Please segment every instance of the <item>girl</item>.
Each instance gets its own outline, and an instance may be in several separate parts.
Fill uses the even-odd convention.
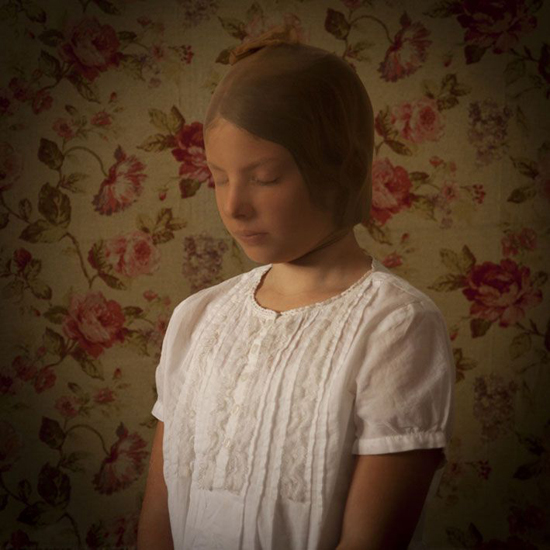
[[[204,124],[205,154],[214,179],[217,206],[225,227],[259,267],[190,296],[176,307],[165,336],[156,378],[158,397],[152,412],[158,419],[138,534],[138,549],[354,550],[422,548],[422,512],[429,491],[434,492],[445,461],[443,451],[451,436],[454,366],[445,321],[435,304],[424,294],[388,270],[359,246],[352,227],[368,219],[371,195],[371,167],[374,135],[372,106],[361,80],[346,62],[324,50],[299,43],[296,36],[279,27],[231,52],[231,67],[211,98]]]

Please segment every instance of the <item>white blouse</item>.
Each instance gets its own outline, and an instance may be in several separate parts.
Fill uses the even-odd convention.
[[[324,301],[278,313],[257,304],[254,293],[270,263],[193,294],[176,306],[167,329],[156,374],[157,400],[151,413],[164,423],[164,469],[172,534],[175,550],[334,550],[339,543],[346,499],[353,471],[354,454],[379,454],[426,448],[444,448],[450,439],[453,417],[454,362],[444,317],[431,299],[373,259],[371,270],[343,292]],[[421,548],[423,513],[409,548]],[[439,468],[429,494],[434,494],[441,472]]]

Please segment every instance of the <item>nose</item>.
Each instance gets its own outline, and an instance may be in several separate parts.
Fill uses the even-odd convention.
[[[239,219],[248,218],[253,214],[254,210],[251,198],[246,185],[244,182],[228,182],[223,186],[223,191],[219,194],[220,198],[220,205],[226,217]]]

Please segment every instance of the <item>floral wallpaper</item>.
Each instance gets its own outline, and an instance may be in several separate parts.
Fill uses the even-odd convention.
[[[427,539],[432,548],[523,549],[549,548],[550,430],[547,396],[550,373],[549,243],[550,215],[550,82],[549,5],[541,0],[331,0],[156,0],[0,0],[1,41],[0,116],[0,295],[1,299],[0,542],[2,549],[133,548],[155,422],[150,412],[155,399],[154,375],[166,326],[174,306],[192,293],[255,267],[225,230],[216,212],[211,176],[205,164],[201,121],[213,89],[227,70],[230,49],[282,22],[295,28],[302,41],[333,51],[352,65],[369,90],[377,117],[372,216],[368,224],[355,228],[361,246],[433,298],[447,318],[456,364],[456,427],[443,480],[428,512]]]

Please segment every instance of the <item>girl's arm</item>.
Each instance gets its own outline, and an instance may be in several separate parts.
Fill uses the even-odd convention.
[[[375,455],[356,455],[356,462],[345,508],[341,540],[336,550],[406,550],[418,522],[434,473],[443,456],[442,449],[421,449],[412,451]]]
[[[141,511],[138,528],[137,550],[174,550],[172,538],[168,508],[168,496],[163,471],[163,446],[164,423],[159,420],[157,425],[152,447],[148,474],[144,498]]]

